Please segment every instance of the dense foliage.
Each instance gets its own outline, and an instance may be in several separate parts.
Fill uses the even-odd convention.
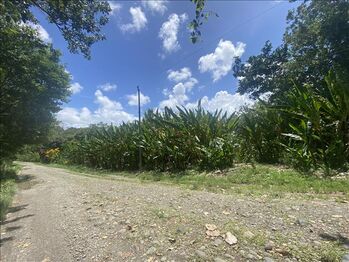
[[[307,84],[321,93],[322,89],[326,89],[326,84],[325,77],[329,70],[333,70],[348,86],[349,53],[349,2],[345,0],[331,1],[314,0],[314,1],[305,0],[294,10],[290,10],[287,19],[288,26],[284,34],[283,43],[273,51],[271,42],[267,41],[260,54],[249,57],[245,63],[237,58],[233,70],[234,76],[238,78],[239,82],[238,91],[241,93],[248,93],[257,99],[261,94],[271,91],[273,102],[283,101],[284,93],[294,88],[294,85],[300,86]]]
[[[250,162],[284,164],[296,167],[299,171],[308,172],[320,169],[330,175],[332,170],[347,170],[349,160],[349,92],[332,71],[325,77],[327,85],[322,93],[316,92],[308,85],[297,87],[288,92],[282,105],[275,105],[261,101],[251,108],[247,108],[235,115],[228,115],[219,111],[212,113],[204,110],[199,103],[196,109],[178,108],[174,110],[167,108],[162,112],[147,111],[141,122],[141,133],[139,133],[137,122],[127,123],[120,126],[106,125],[93,126],[86,129],[74,129],[75,135],[71,136],[73,130],[68,130],[66,135],[62,133],[60,138],[55,138],[62,141],[62,146],[58,149],[48,145],[45,155],[51,155],[49,161],[83,165],[90,167],[117,170],[138,170],[139,146],[142,151],[143,168],[149,170],[171,171],[189,169],[203,169],[208,170],[232,167],[235,162]]]
[[[59,110],[61,105],[69,94],[69,75],[60,62],[60,52],[54,49],[51,44],[47,43],[40,39],[36,26],[38,22],[33,13],[33,9],[37,8],[47,15],[47,20],[56,25],[68,43],[69,50],[74,53],[81,52],[85,57],[90,58],[90,48],[93,43],[104,38],[101,32],[101,27],[106,24],[110,8],[107,1],[66,1],[44,0],[27,1],[15,0],[5,0],[0,2],[0,100],[0,163],[13,157],[23,145],[40,143],[47,137],[51,125],[54,121],[54,114]]]
[[[90,47],[96,42],[105,38],[101,31],[101,27],[105,25],[108,21],[108,15],[111,10],[107,1],[89,0],[81,0],[69,1],[65,0],[61,1],[53,0],[37,0],[33,1],[11,0],[5,0],[0,2],[1,23],[18,22],[29,23],[27,22],[38,23],[32,11],[34,7],[39,9],[46,15],[49,22],[55,24],[67,42],[69,50],[74,53],[81,52],[85,57],[90,58]]]
[[[69,76],[65,71],[59,60],[60,53],[52,48],[52,46],[43,42],[38,38],[36,33],[31,27],[14,23],[8,23],[6,27],[0,27],[0,84],[1,88],[0,105],[0,141],[1,145],[0,154],[0,160],[11,157],[20,147],[26,144],[38,143],[44,138],[49,130],[49,125],[54,119],[53,113],[57,112],[61,103],[69,93]]]
[[[289,119],[289,125],[293,133],[283,134],[291,139],[286,147],[298,167],[302,167],[306,169],[313,168],[322,167],[327,171],[332,168],[339,168],[349,161],[349,88],[332,72],[325,77],[326,85],[320,93],[314,88],[308,85],[297,87],[290,91],[283,107]]]
[[[140,145],[142,152],[142,160],[144,169],[169,170],[181,170],[196,167],[209,169],[214,168],[222,168],[232,166],[235,153],[232,133],[237,123],[237,118],[220,112],[210,113],[204,110],[200,106],[196,109],[177,108],[178,113],[167,107],[163,113],[148,111],[142,120],[142,135],[139,134],[137,123],[127,123],[120,126],[92,126],[85,136],[70,141],[64,144],[61,156],[64,160],[74,164],[84,164],[93,167],[122,170],[138,168],[138,150]]]
[[[5,162],[1,162],[0,165],[0,220],[1,224],[2,222],[5,217],[7,210],[10,205],[12,201],[12,198],[15,192],[15,182],[17,178],[17,174],[20,168],[17,166],[10,163]]]
[[[349,81],[349,2],[345,0],[332,1],[304,0],[296,9],[290,10],[287,19],[288,26],[284,35],[283,42],[280,46],[273,50],[271,43],[268,40],[262,50],[261,54],[249,57],[246,62],[236,59],[232,74],[239,79],[238,92],[247,93],[256,99],[267,92],[271,95],[268,105],[268,109],[264,115],[269,117],[260,119],[252,128],[247,120],[244,127],[250,133],[254,150],[262,152],[256,160],[262,160],[266,155],[275,156],[268,160],[283,157],[286,163],[292,164],[305,171],[315,169],[320,167],[327,171],[333,168],[343,167],[348,161],[349,142],[348,138],[349,110],[348,103]],[[250,117],[258,119],[263,111],[259,110]],[[287,154],[280,149],[280,144],[286,150]],[[264,149],[268,149],[275,152],[267,153]],[[262,126],[269,126],[270,132]],[[273,114],[275,119],[270,121]]]

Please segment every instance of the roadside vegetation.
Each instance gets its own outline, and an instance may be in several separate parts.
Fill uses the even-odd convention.
[[[104,125],[97,125],[86,129],[76,130],[76,135],[63,142],[58,142],[61,146],[57,148],[57,142],[53,142],[56,147],[49,147],[42,153],[42,159],[46,162],[53,162],[70,165],[84,165],[92,168],[112,170],[124,170],[133,171],[139,169],[139,147],[142,152],[142,170],[164,171],[175,172],[180,175],[180,171],[191,169],[200,171],[232,168],[238,163],[287,165],[296,169],[303,174],[312,175],[316,173],[323,177],[335,175],[347,172],[349,155],[348,144],[349,95],[345,87],[341,85],[335,74],[331,71],[325,79],[327,83],[323,93],[315,92],[308,88],[293,88],[285,98],[283,103],[275,104],[261,101],[251,108],[247,108],[237,114],[229,115],[220,111],[212,113],[203,109],[199,103],[197,108],[189,109],[179,107],[175,110],[167,108],[163,112],[155,111],[148,111],[144,116],[141,123],[141,132],[139,132],[137,122],[124,124],[120,126]]]
[[[265,196],[274,198],[285,197],[290,193],[297,194],[301,197],[310,198],[326,198],[332,195],[338,202],[349,201],[349,179],[345,175],[337,177],[325,178],[314,175],[309,176],[301,173],[293,169],[282,166],[259,164],[253,166],[249,164],[239,164],[232,168],[227,169],[223,171],[208,171],[188,170],[177,172],[168,172],[146,171],[139,172],[125,171],[115,171],[103,169],[97,169],[79,165],[70,165],[53,163],[49,166],[67,169],[75,172],[81,175],[99,177],[106,179],[115,179],[126,178],[136,179],[142,182],[155,182],[176,185],[193,190],[201,190],[211,192],[229,194],[238,194],[256,196]]]
[[[54,113],[58,112],[62,104],[72,92],[69,90],[71,77],[60,60],[61,54],[59,50],[55,49],[51,43],[43,40],[37,30],[38,21],[32,11],[36,8],[46,14],[49,21],[57,27],[68,44],[68,49],[73,53],[82,53],[86,58],[90,58],[90,48],[92,44],[105,38],[100,29],[107,23],[110,10],[109,4],[105,1],[70,1],[62,3],[55,1],[31,1],[27,3],[20,1],[5,0],[0,2],[0,39],[1,43],[0,50],[0,144],[0,165],[5,161],[13,160],[15,156],[23,146],[45,143],[52,124],[55,118]]]
[[[1,222],[4,218],[6,214],[7,210],[10,205],[12,201],[12,198],[15,192],[16,188],[15,181],[16,183],[17,174],[20,168],[18,165],[11,164],[7,163],[2,163],[0,166],[0,220]]]

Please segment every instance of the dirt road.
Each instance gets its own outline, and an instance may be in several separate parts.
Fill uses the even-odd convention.
[[[100,178],[80,175],[66,170],[27,163],[23,163],[24,167],[21,174],[22,181],[7,218],[1,226],[1,261],[177,261],[318,261],[324,258],[341,258],[348,251],[349,221],[349,204],[331,199],[305,199],[297,196],[275,199],[265,196],[256,197],[237,195],[228,195],[186,190],[178,187],[155,183],[142,183],[137,180],[120,178]],[[230,231],[237,239],[237,244],[230,245],[224,239]]]

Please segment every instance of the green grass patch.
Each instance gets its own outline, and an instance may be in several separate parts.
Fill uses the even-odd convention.
[[[98,170],[80,166],[68,166],[53,164],[51,166],[66,168],[77,172],[101,176],[120,176],[139,179],[142,181],[162,182],[179,185],[195,190],[205,190],[213,192],[228,193],[238,193],[248,195],[258,195],[267,194],[273,197],[282,197],[287,193],[302,193],[323,195],[336,193],[341,199],[349,199],[349,177],[339,179],[323,178],[312,175],[304,175],[292,169],[269,165],[257,165],[253,167],[249,165],[239,165],[224,172],[201,172],[190,170],[178,173],[158,172],[153,171],[135,172],[113,172],[106,170]]]
[[[17,174],[20,168],[20,167],[14,164],[4,163],[0,165],[0,221],[2,221],[5,217],[7,210],[10,205],[12,201],[13,196],[15,192],[16,186],[15,187],[16,182]]]

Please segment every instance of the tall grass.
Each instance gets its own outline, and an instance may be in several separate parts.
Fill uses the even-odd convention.
[[[174,171],[189,169],[202,169],[207,170],[228,168],[233,166],[235,162],[279,163],[293,166],[306,173],[319,169],[325,170],[325,174],[333,174],[332,170],[348,170],[349,156],[349,92],[346,85],[340,82],[334,73],[330,72],[326,79],[327,86],[320,90],[310,86],[295,87],[282,99],[273,103],[259,102],[252,108],[247,108],[237,114],[229,115],[221,111],[209,112],[203,109],[199,103],[197,108],[191,109],[180,107],[175,109],[167,108],[162,111],[147,111],[141,121],[141,134],[139,133],[137,122],[123,124],[119,126],[107,125],[95,125],[84,131],[84,135],[77,137],[66,142],[56,159],[66,163],[84,165],[89,167],[116,170],[138,170],[138,149],[141,148],[143,168],[147,170]]]
[[[327,84],[324,90],[316,91],[312,86],[295,87],[288,95],[283,106],[280,108],[286,113],[289,124],[289,133],[285,132],[283,135],[289,138],[287,145],[284,145],[286,150],[291,156],[295,165],[305,170],[314,169],[321,167],[329,174],[331,169],[348,168],[349,158],[349,90],[347,85],[339,80],[339,79],[332,71],[325,79]]]
[[[233,133],[237,123],[237,117],[220,111],[212,113],[205,111],[200,105],[195,109],[177,108],[176,111],[168,108],[161,112],[148,111],[144,116],[141,123],[142,131],[140,136],[137,123],[127,123],[117,127],[112,125],[93,126],[83,138],[66,143],[62,151],[62,159],[73,164],[82,164],[92,167],[119,170],[133,170],[138,168],[138,148],[142,148],[142,160],[145,169],[159,170],[163,171],[170,170],[182,170],[190,168],[212,169],[229,167],[233,166],[235,154],[234,147],[234,137]]]
[[[12,164],[6,163],[8,162],[4,162],[0,164],[0,220],[1,222],[4,218],[6,214],[7,210],[10,205],[12,201],[12,198],[15,192],[15,181],[18,170],[18,167]]]

